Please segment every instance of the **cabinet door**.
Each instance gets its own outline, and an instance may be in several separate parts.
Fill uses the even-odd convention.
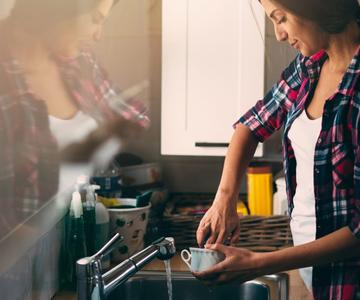
[[[162,154],[175,155],[209,155],[214,156],[225,155],[228,143],[233,132],[232,124],[263,95],[264,85],[264,13],[257,1],[221,0],[164,0],[163,4],[162,101],[162,125],[161,146]],[[256,153],[261,155],[261,149]]]

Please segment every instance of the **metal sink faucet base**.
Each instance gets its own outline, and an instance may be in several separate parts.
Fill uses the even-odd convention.
[[[164,238],[154,241],[151,245],[122,262],[107,272],[103,274],[101,266],[101,258],[114,250],[116,244],[123,239],[119,234],[116,234],[99,252],[92,256],[79,259],[76,264],[77,274],[77,298],[80,300],[101,300],[106,299],[106,296],[129,278],[138,272],[143,267],[154,259],[157,258],[164,260],[169,259],[175,255],[176,251],[174,243],[174,239],[170,237]]]

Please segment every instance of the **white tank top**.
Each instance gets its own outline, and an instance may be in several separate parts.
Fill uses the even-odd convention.
[[[320,133],[321,128],[322,118],[310,120],[304,108],[304,110],[293,123],[288,133],[295,156],[296,160],[296,176],[297,186],[293,201],[294,207],[292,212],[290,224],[294,245],[301,245],[315,240],[316,236],[316,220],[315,207],[314,184],[314,159],[316,143]],[[311,290],[312,284],[312,267],[300,269],[300,274],[309,290]]]
[[[50,128],[53,135],[57,141],[60,149],[61,150],[73,143],[80,142],[86,138],[89,133],[96,129],[98,125],[92,117],[79,110],[74,117],[66,120],[57,118],[53,116],[49,116]],[[69,163],[61,163],[59,177],[59,186],[58,193],[62,192],[69,188],[73,188],[78,176],[83,175],[91,175],[92,167],[90,163],[83,163],[79,164]]]
[[[78,142],[86,138],[87,135],[92,131],[97,128],[97,123],[93,118],[86,114],[81,111],[78,111],[75,116],[70,119],[61,119],[50,115],[49,118],[51,131],[58,143],[60,149],[63,149],[67,146],[73,143]]]

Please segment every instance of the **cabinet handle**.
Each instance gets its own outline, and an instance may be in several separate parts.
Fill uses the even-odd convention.
[[[195,147],[202,147],[215,148],[219,148],[228,147],[229,145],[229,143],[216,143],[200,142],[195,142]]]

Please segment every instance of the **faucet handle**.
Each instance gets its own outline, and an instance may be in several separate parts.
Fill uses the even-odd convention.
[[[118,233],[117,233],[99,250],[96,254],[95,253],[93,257],[96,259],[100,258],[108,254],[114,250],[116,244],[124,240],[124,237]]]

